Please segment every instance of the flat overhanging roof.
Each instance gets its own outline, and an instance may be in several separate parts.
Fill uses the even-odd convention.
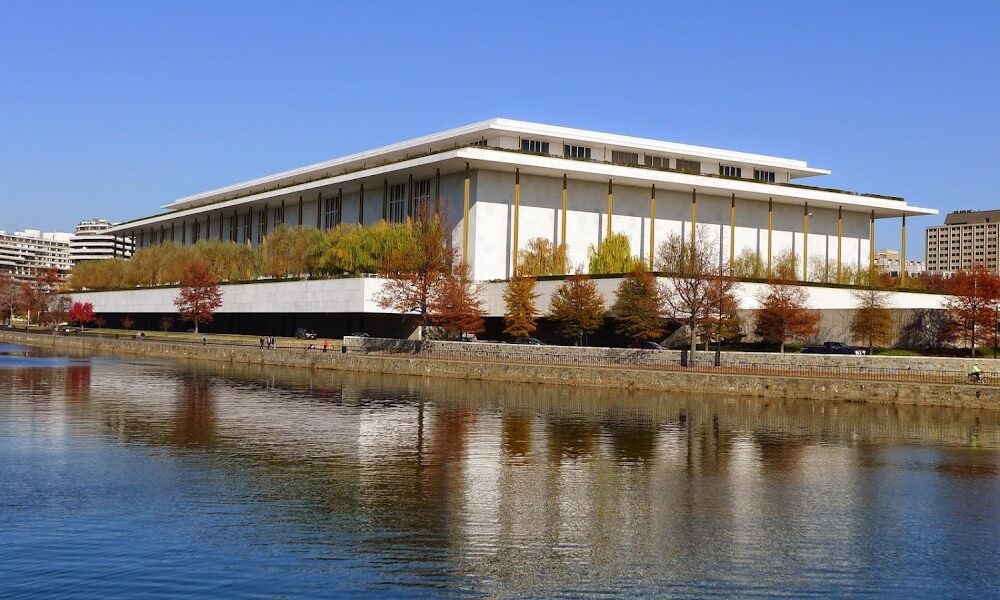
[[[265,189],[294,185],[298,182],[336,176],[342,173],[405,159],[411,156],[465,146],[494,133],[559,139],[569,142],[593,145],[611,149],[634,150],[752,165],[785,170],[794,178],[830,174],[828,170],[809,167],[806,161],[614,134],[514,120],[497,118],[365,151],[181,198],[160,208],[177,210],[239,196],[248,196]]]
[[[609,179],[618,185],[645,187],[656,185],[657,190],[692,191],[708,195],[728,197],[735,193],[737,199],[747,199],[802,206],[807,202],[817,208],[842,208],[846,211],[874,213],[876,218],[935,215],[938,210],[907,205],[903,199],[791,184],[764,183],[753,180],[690,174],[636,166],[628,166],[477,147],[464,147],[348,173],[314,180],[231,199],[218,201],[122,223],[105,232],[119,234],[185,217],[224,212],[292,198],[322,189],[362,184],[380,186],[383,179],[401,171],[431,178],[438,169],[443,174],[462,172],[468,163],[470,168],[512,172],[518,168],[524,173],[559,178],[566,173],[574,179],[606,183]]]

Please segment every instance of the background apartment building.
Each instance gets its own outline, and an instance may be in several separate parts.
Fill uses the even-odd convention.
[[[10,272],[16,279],[24,281],[34,280],[39,273],[51,267],[55,267],[61,278],[66,278],[72,267],[69,249],[71,234],[59,232],[42,232],[38,230],[26,230],[10,234],[0,230],[0,269]]]
[[[894,249],[884,249],[876,252],[876,268],[879,273],[887,275],[891,277],[900,277],[904,270],[903,261],[900,252]],[[925,262],[918,260],[910,259],[905,261],[905,272],[907,276],[918,276],[925,272]]]
[[[974,211],[970,209],[946,214],[944,225],[927,227],[925,235],[926,267],[928,274],[949,275],[960,270],[970,270],[976,266],[984,266],[994,272],[998,272],[997,248],[1000,229],[1000,210]]]

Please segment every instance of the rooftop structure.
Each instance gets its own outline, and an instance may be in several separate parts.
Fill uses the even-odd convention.
[[[130,257],[132,253],[132,243],[131,239],[116,236],[107,232],[115,225],[111,221],[100,219],[90,219],[82,221],[78,224],[70,241],[70,254],[74,263],[87,260],[96,260],[117,257]]]
[[[117,225],[108,232],[135,238],[138,248],[173,241],[186,244],[208,239],[257,244],[277,225],[329,228],[344,223],[403,222],[425,206],[442,216],[451,227],[451,240],[477,280],[508,278],[516,269],[517,255],[532,238],[542,237],[564,247],[573,266],[586,269],[588,249],[612,233],[624,233],[631,241],[633,253],[652,263],[657,243],[674,233],[686,236],[706,228],[732,262],[739,253],[753,252],[767,265],[780,253],[793,252],[804,279],[808,279],[810,257],[856,268],[874,267],[874,221],[881,218],[904,218],[911,216],[936,214],[937,210],[912,206],[901,198],[803,185],[798,181],[830,173],[800,160],[504,119],[494,119],[181,198],[162,206],[167,212]]]

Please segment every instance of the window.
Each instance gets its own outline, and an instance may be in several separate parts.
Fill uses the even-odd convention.
[[[587,147],[571,145],[564,145],[564,156],[569,158],[590,159],[591,157],[591,148]]]
[[[191,236],[192,244],[198,243],[200,236],[200,224],[198,221],[194,221],[192,228],[192,232]]]
[[[775,172],[769,171],[760,170],[754,169],[754,179],[758,181],[770,183],[775,183]]]
[[[488,147],[488,144],[487,139],[483,138],[479,140],[471,143],[471,146],[484,148]]]
[[[230,242],[238,242],[238,218],[235,214],[230,219],[229,236]]]
[[[414,181],[413,198],[413,206],[414,216],[419,217],[429,217],[431,214],[431,208],[430,204],[431,196],[431,179],[422,180]]]
[[[258,216],[258,242],[262,241],[266,235],[267,231],[267,224],[266,220],[267,216],[267,212],[266,209],[262,209]]]
[[[684,173],[695,174],[701,174],[701,162],[682,159],[677,159],[676,164],[677,164],[676,168]]]
[[[521,141],[521,148],[523,151],[536,153],[549,154],[549,142],[541,141],[537,140],[523,139]]]
[[[280,225],[284,223],[284,207],[283,206],[279,207],[275,207],[273,214],[273,228],[276,228]]]
[[[739,178],[742,177],[742,171],[741,167],[732,166],[728,165],[721,165],[720,163],[719,174],[723,176]]]
[[[669,168],[669,157],[652,156],[647,154],[644,160],[646,166],[656,168]]]
[[[252,210],[243,216],[243,238],[244,242],[250,242],[251,240],[252,230],[251,226],[252,218]]]
[[[341,198],[339,194],[337,196],[333,196],[323,199],[323,228],[328,229],[333,228],[341,222]]]
[[[406,184],[391,185],[388,189],[388,209],[387,218],[389,222],[403,222],[405,218],[406,206]]]
[[[639,157],[638,153],[627,152],[614,150],[612,152],[612,162],[618,164],[635,165],[639,164]]]

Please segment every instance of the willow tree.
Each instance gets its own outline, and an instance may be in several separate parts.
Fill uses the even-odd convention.
[[[565,248],[561,245],[555,245],[547,239],[539,237],[529,240],[525,249],[518,254],[518,275],[529,277],[535,277],[549,275],[562,275],[568,272],[569,266]]]
[[[613,233],[599,243],[596,247],[592,245],[588,249],[588,257],[589,273],[593,275],[598,274],[621,274],[631,272],[635,265],[642,262],[640,258],[633,255],[631,251],[631,243],[629,237],[623,233]]]

